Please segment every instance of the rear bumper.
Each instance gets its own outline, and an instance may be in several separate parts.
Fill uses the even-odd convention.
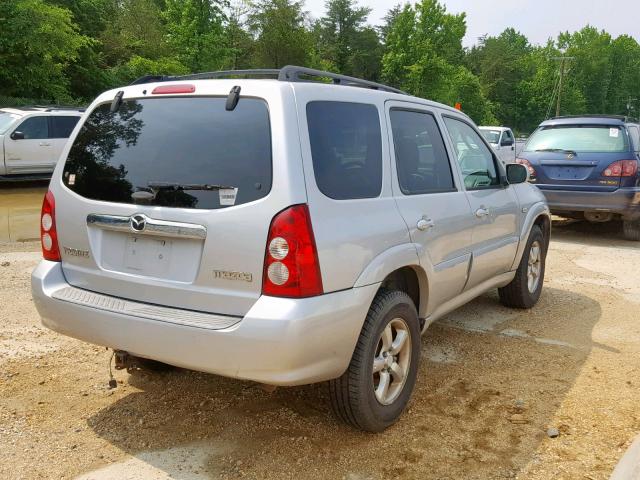
[[[546,189],[543,185],[539,185],[540,190],[542,191],[546,198],[552,213],[571,212],[589,212],[593,211],[608,212],[621,215],[626,219],[632,220],[640,218],[640,188],[620,188],[612,192],[569,191],[565,190]]]
[[[295,385],[319,382],[340,376],[348,366],[367,312],[379,286],[375,284],[305,299],[287,299],[262,296],[242,319],[230,327],[221,329],[202,328],[124,314],[93,307],[53,297],[55,293],[70,286],[65,280],[60,263],[42,261],[32,274],[32,293],[35,304],[45,326],[60,333],[102,346],[128,351],[132,354],[195,370],[276,385]]]

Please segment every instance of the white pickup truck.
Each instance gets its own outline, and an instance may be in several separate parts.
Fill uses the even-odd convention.
[[[485,126],[480,126],[479,129],[487,141],[496,152],[498,157],[503,164],[514,163],[516,158],[516,154],[519,150],[520,142],[517,141],[511,129],[507,127]]]
[[[83,109],[72,107],[43,107],[34,107],[10,108],[0,108],[0,181],[7,180],[48,179],[52,172],[70,134],[81,117]]]

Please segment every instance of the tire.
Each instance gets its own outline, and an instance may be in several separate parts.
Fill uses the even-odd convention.
[[[640,241],[640,220],[636,220],[634,221],[623,221],[623,235],[625,239],[633,241]]]
[[[532,308],[537,302],[539,298],[543,287],[545,270],[545,262],[548,245],[539,226],[534,225],[532,229],[514,279],[507,286],[498,289],[500,301],[503,305],[513,308],[525,309]],[[529,262],[532,255],[532,247],[537,243],[539,260],[537,274],[537,282],[530,289],[529,276]]]
[[[376,295],[367,316],[347,371],[340,377],[329,382],[329,394],[333,411],[344,422],[358,429],[370,432],[380,432],[396,422],[407,405],[414,388],[419,367],[421,343],[419,321],[415,305],[406,293],[399,291],[380,290]],[[405,338],[401,348],[397,354],[384,355],[387,345],[396,345],[401,334]],[[386,391],[381,384],[384,378],[389,382]],[[402,382],[396,380],[402,370],[404,374]],[[374,361],[380,371],[374,374]],[[389,342],[388,332],[392,335]],[[378,394],[373,390],[378,388]]]

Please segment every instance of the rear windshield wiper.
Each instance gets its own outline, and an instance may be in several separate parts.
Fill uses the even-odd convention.
[[[538,149],[534,151],[537,152],[558,152],[570,154],[577,156],[577,152],[573,150],[568,149],[556,148],[546,148],[544,149]]]
[[[216,184],[184,184],[165,182],[149,182],[147,188],[157,191],[164,190],[173,190],[177,191],[181,190],[185,191],[190,190],[200,190],[209,191],[229,189],[233,189],[236,187]]]

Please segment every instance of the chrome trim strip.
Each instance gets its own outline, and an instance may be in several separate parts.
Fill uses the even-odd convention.
[[[141,230],[134,230],[131,225],[131,220],[134,215],[130,216],[124,216],[97,214],[89,214],[87,217],[87,225],[96,227],[107,230],[146,235],[195,239],[202,240],[206,238],[206,227],[197,224],[177,222],[154,219],[142,214],[135,214],[135,217],[144,217],[144,228]]]
[[[227,316],[187,310],[137,302],[97,293],[69,286],[53,292],[50,296],[58,300],[114,313],[180,325],[215,330],[219,330],[231,327],[241,321],[242,317]]]

